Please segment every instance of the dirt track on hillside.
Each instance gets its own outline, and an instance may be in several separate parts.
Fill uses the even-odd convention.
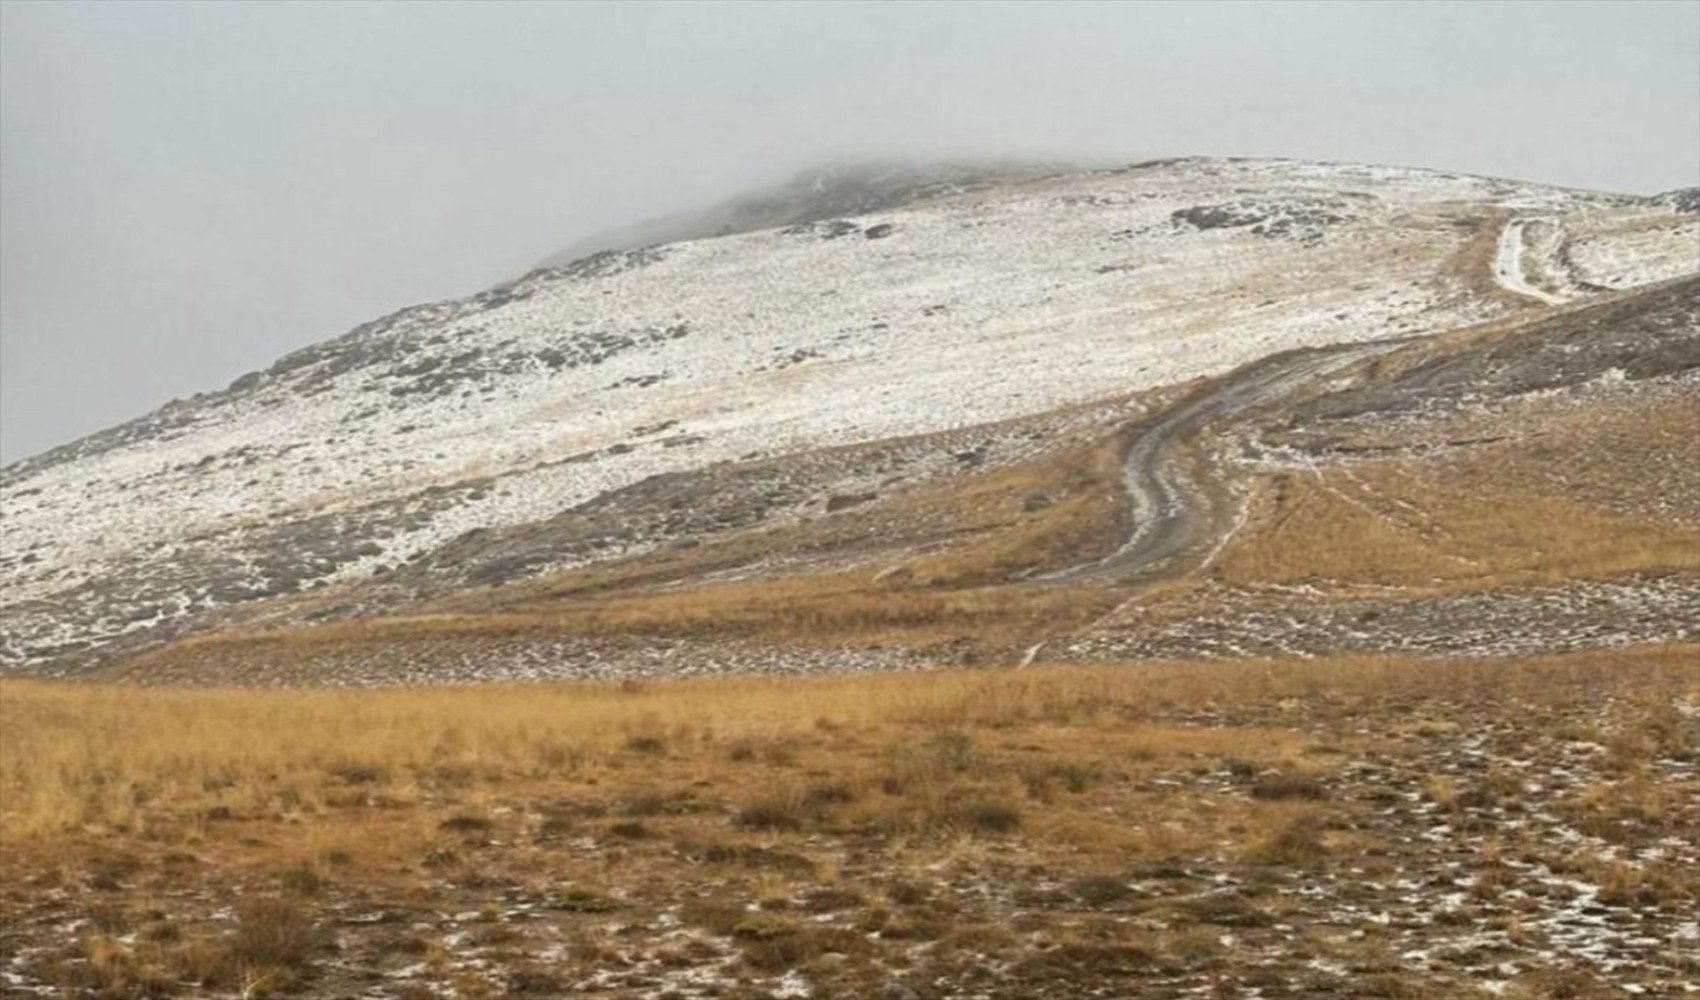
[[[1135,427],[1123,458],[1123,482],[1133,509],[1133,531],[1117,550],[1101,558],[1048,574],[1045,581],[1134,584],[1181,572],[1207,551],[1229,522],[1228,513],[1186,462],[1186,445],[1207,425],[1274,402],[1305,383],[1367,357],[1403,347],[1408,341],[1394,340],[1283,352],[1243,367],[1209,385],[1159,415]]]

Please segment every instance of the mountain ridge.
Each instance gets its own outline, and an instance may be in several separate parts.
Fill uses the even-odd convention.
[[[866,211],[878,211],[1003,180],[1033,180],[1077,173],[1120,172],[1183,164],[1242,163],[1286,164],[1361,169],[1369,165],[1340,161],[1315,161],[1278,157],[1179,155],[1134,162],[1123,166],[1093,167],[1040,160],[910,160],[896,157],[844,158],[799,171],[780,184],[761,186],[720,201],[705,210],[668,213],[578,239],[520,275],[473,294],[402,306],[332,337],[282,354],[271,365],[237,376],[224,390],[205,390],[167,401],[145,414],[0,466],[0,480],[17,467],[32,466],[61,453],[85,454],[90,442],[213,396],[246,387],[298,357],[309,357],[335,342],[379,335],[405,317],[466,301],[490,301],[532,277],[574,267],[595,271],[603,262],[613,268],[620,254],[659,246],[818,221],[831,215],[859,213],[830,211],[823,205],[803,206],[771,223],[711,232],[702,219],[784,201],[787,191],[844,176],[854,179],[861,173],[890,174],[897,183],[869,198]],[[1700,212],[1700,187],[1677,188],[1650,196],[1544,184],[1532,186],[1631,202],[1636,200],[1668,205],[1680,212]],[[1397,168],[1414,173],[1503,184],[1514,183],[1490,175],[1464,173],[1437,168]],[[702,229],[673,238],[635,238],[625,234],[656,229]],[[833,193],[826,204],[854,202],[857,195]]]
[[[1187,158],[1113,169],[967,183],[901,173],[873,194],[896,206],[657,246],[612,249],[534,271],[471,297],[409,307],[287,356],[262,372],[0,471],[10,538],[0,669],[88,670],[199,631],[229,629],[255,616],[281,623],[398,610],[449,587],[485,587],[664,556],[675,545],[737,533],[790,531],[910,492],[1039,460],[1072,434],[1099,433],[1195,384],[1283,350],[1433,335],[1510,321],[1679,279],[1695,270],[1695,221],[1675,200],[1594,193],[1432,171],[1299,161]],[[777,462],[762,508],[645,513],[643,482]],[[884,473],[810,465],[809,455],[908,439],[942,442]],[[581,539],[562,524],[605,523]],[[464,579],[455,560],[488,575]]]

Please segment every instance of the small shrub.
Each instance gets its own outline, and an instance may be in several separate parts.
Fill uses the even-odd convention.
[[[284,890],[302,895],[312,895],[321,891],[326,884],[324,879],[314,867],[304,862],[284,871],[280,876],[280,884]]]
[[[571,994],[569,981],[547,967],[534,965],[521,965],[508,971],[507,978],[508,994],[514,996],[555,998]]]
[[[1124,880],[1109,876],[1087,876],[1075,880],[1069,886],[1069,893],[1079,901],[1088,905],[1103,907],[1126,899],[1133,893]]]
[[[1011,971],[1020,979],[1037,982],[1052,982],[1062,985],[1100,981],[1144,973],[1152,969],[1156,957],[1147,949],[1125,945],[1076,943],[1062,945],[1026,958],[1016,964]]]
[[[238,922],[236,933],[229,947],[229,956],[239,967],[288,970],[300,969],[328,938],[299,903],[285,898],[261,898],[244,901],[237,909]]]
[[[703,844],[681,843],[678,848],[687,858],[704,863],[738,865],[755,869],[768,869],[789,873],[805,874],[815,871],[815,863],[801,855],[750,845],[731,843],[713,843]]]
[[[744,806],[734,818],[737,825],[751,829],[772,830],[789,830],[801,828],[808,814],[801,796],[790,792],[777,792],[763,797]]]
[[[107,935],[95,935],[82,942],[82,963],[58,967],[52,977],[70,996],[73,990],[80,994],[102,997],[164,998],[173,994],[173,978],[155,963],[146,960],[136,951]]]
[[[984,800],[969,802],[962,808],[960,814],[965,825],[974,830],[989,833],[1008,833],[1020,828],[1022,817],[1019,807],[1005,802]]]
[[[626,816],[641,817],[664,815],[681,815],[695,811],[699,806],[688,793],[683,794],[654,791],[648,791],[629,796],[620,803],[620,811]]]
[[[1447,776],[1437,775],[1425,779],[1422,785],[1422,795],[1429,801],[1433,802],[1442,810],[1450,812],[1459,808],[1460,793],[1455,780]]]
[[[1247,853],[1247,860],[1262,864],[1292,866],[1307,866],[1317,863],[1326,856],[1326,848],[1321,839],[1321,824],[1315,817],[1301,816],[1290,820],[1255,844]]]
[[[128,912],[124,907],[114,903],[99,903],[89,909],[89,919],[92,926],[101,933],[111,935],[122,935],[131,929],[131,922]]]
[[[762,913],[758,913],[747,916],[732,927],[731,936],[749,940],[768,940],[778,937],[798,933],[799,927],[795,920]]]
[[[1506,867],[1495,865],[1482,869],[1475,877],[1470,889],[1471,896],[1479,900],[1491,900],[1496,898],[1512,886],[1515,881],[1514,873]]]
[[[1611,990],[1591,971],[1577,967],[1547,966],[1527,973],[1514,982],[1509,991],[1501,995],[1519,1000],[1593,1000],[1598,997],[1613,995]]]
[[[718,902],[688,903],[680,909],[680,920],[686,924],[700,928],[711,934],[719,936],[731,936],[733,932],[748,915],[742,907]]]
[[[1229,758],[1224,762],[1224,766],[1230,776],[1240,780],[1248,780],[1256,776],[1259,770],[1258,764],[1241,758]]]
[[[807,912],[817,914],[828,913],[857,908],[865,904],[866,900],[861,894],[853,891],[828,887],[824,887],[810,891],[804,895],[801,906]]]
[[[886,940],[935,941],[946,935],[951,927],[947,921],[931,915],[922,913],[910,913],[902,915],[890,916],[883,920],[877,932],[880,938]]]
[[[1430,984],[1409,975],[1391,972],[1377,972],[1362,977],[1357,995],[1368,1000],[1431,1000],[1436,995]]]
[[[1615,859],[1596,877],[1600,888],[1597,898],[1600,903],[1610,906],[1639,907],[1656,907],[1662,904],[1675,905],[1689,901],[1697,891],[1691,879],[1684,878],[1666,866],[1651,864],[1637,866]]]
[[[549,905],[553,909],[576,913],[603,913],[612,912],[621,908],[623,904],[618,900],[604,893],[584,887],[571,887],[554,896]]]
[[[851,954],[867,949],[866,941],[855,932],[843,929],[803,927],[769,917],[770,923],[755,924],[749,920],[741,922],[734,930],[734,936],[739,938],[745,960],[751,967],[766,972],[778,972],[801,965],[820,955],[832,952]]]
[[[1202,929],[1197,929],[1171,934],[1162,938],[1160,950],[1162,954],[1188,965],[1197,965],[1211,962],[1226,950],[1219,932]]]
[[[1083,793],[1101,781],[1101,772],[1094,766],[1075,763],[1065,763],[1029,770],[1024,776],[1028,797],[1036,801],[1048,803],[1052,801],[1053,782],[1064,790],[1072,794]]]
[[[1077,794],[1085,792],[1101,780],[1101,774],[1095,766],[1069,763],[1058,766],[1053,772],[1066,791]]]
[[[97,891],[119,891],[125,887],[124,881],[137,873],[141,867],[141,862],[133,856],[125,855],[117,855],[99,859],[92,867],[92,871],[88,883],[90,888]]]
[[[1163,901],[1146,911],[1148,915],[1163,919],[1172,924],[1207,924],[1223,927],[1265,927],[1275,922],[1270,915],[1256,906],[1251,899],[1236,892],[1218,892],[1183,900]]]
[[[485,817],[467,814],[460,814],[444,820],[439,824],[439,829],[448,832],[468,834],[477,834],[488,833],[493,827],[493,822]]]
[[[789,739],[770,740],[760,747],[760,758],[769,765],[787,767],[797,764],[798,752],[796,741]]]
[[[1692,720],[1679,709],[1674,701],[1660,701],[1647,709],[1635,723],[1636,728],[1654,744],[1654,755],[1661,755],[1679,760],[1693,760],[1696,752],[1700,752],[1700,734]]]
[[[1516,777],[1505,772],[1492,772],[1483,777],[1457,796],[1456,805],[1462,809],[1479,810],[1498,808],[1514,798],[1520,790],[1520,783]]]
[[[1635,729],[1619,727],[1607,735],[1605,742],[1606,751],[1604,762],[1608,768],[1619,773],[1630,774],[1639,772],[1658,755],[1658,743],[1648,735]]]
[[[829,782],[814,785],[805,790],[802,799],[803,806],[813,810],[818,810],[829,805],[849,803],[857,798],[856,789],[844,782]]]
[[[651,734],[637,734],[629,737],[625,743],[625,747],[628,752],[643,755],[660,755],[664,753],[666,748],[665,742],[661,737]]]
[[[439,869],[452,866],[460,860],[456,851],[446,847],[433,847],[424,854],[421,862],[427,869]]]
[[[1251,788],[1252,797],[1268,800],[1286,800],[1290,799],[1319,800],[1325,797],[1325,791],[1321,783],[1312,776],[1300,773],[1275,771],[1260,775]]]
[[[379,765],[362,763],[345,763],[330,767],[329,772],[333,777],[346,784],[353,785],[382,783],[389,779],[389,771]]]
[[[579,826],[573,818],[561,815],[551,815],[544,818],[538,829],[537,836],[538,840],[549,840],[569,835]]]
[[[144,926],[139,933],[142,940],[160,944],[171,944],[183,940],[183,932],[181,926],[169,920],[161,919]]]

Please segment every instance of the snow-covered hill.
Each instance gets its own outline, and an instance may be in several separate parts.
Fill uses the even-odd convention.
[[[72,670],[218,621],[231,608],[326,588],[358,603],[362,588],[453,543],[539,523],[655,477],[990,424],[1211,376],[1280,350],[1441,332],[1700,271],[1700,219],[1675,201],[1599,194],[1421,170],[1269,160],[1182,159],[1096,172],[917,186],[882,209],[724,236],[612,251],[544,268],[468,299],[411,307],[279,360],[271,369],[0,471],[2,669]],[[523,565],[526,576],[657,546],[667,539],[647,536]],[[826,494],[789,501],[784,516],[803,516],[830,501]]]

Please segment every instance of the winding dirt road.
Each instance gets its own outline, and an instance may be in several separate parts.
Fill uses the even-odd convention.
[[[1551,264],[1562,234],[1555,219],[1541,216],[1514,216],[1506,221],[1501,231],[1493,265],[1493,278],[1499,286],[1516,295],[1548,305],[1563,305],[1575,296],[1567,293],[1568,276]],[[1530,229],[1539,226],[1543,231],[1545,250],[1532,246]],[[1552,289],[1541,287],[1530,280],[1530,262],[1537,268],[1537,279],[1552,285]]]
[[[1275,401],[1302,384],[1358,360],[1395,349],[1410,342],[1402,339],[1296,350],[1273,355],[1236,370],[1137,427],[1123,457],[1123,482],[1133,508],[1134,531],[1114,553],[1042,576],[1044,582],[1095,582],[1114,585],[1134,585],[1183,572],[1204,559],[1211,545],[1229,530],[1227,513],[1183,462],[1185,445],[1206,425]],[[1551,267],[1549,259],[1562,235],[1554,218],[1520,215],[1505,220],[1492,266],[1494,282],[1509,292],[1546,305],[1563,305],[1571,300],[1568,276]],[[1556,290],[1541,287],[1529,280],[1532,263],[1538,278]],[[1534,226],[1543,230],[1535,240],[1529,233]],[[1213,464],[1207,455],[1200,454],[1199,462]]]
[[[1134,530],[1119,548],[1105,557],[1048,574],[1040,579],[1056,582],[1096,582],[1119,585],[1135,584],[1184,571],[1189,563],[1200,560],[1226,529],[1227,513],[1183,462],[1185,446],[1207,425],[1272,402],[1303,384],[1359,360],[1403,346],[1410,341],[1401,339],[1296,350],[1270,356],[1234,371],[1135,428],[1123,458],[1123,482],[1133,507]]]

